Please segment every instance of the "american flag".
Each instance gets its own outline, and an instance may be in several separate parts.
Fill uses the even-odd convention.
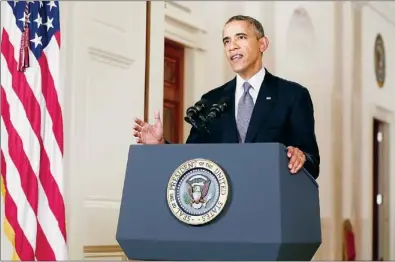
[[[1,41],[1,160],[2,194],[4,202],[4,222],[3,229],[13,249],[13,260],[67,260],[65,209],[63,188],[64,184],[63,169],[63,123],[61,99],[62,93],[60,83],[60,36],[59,3],[55,1],[10,1],[2,3],[3,26]],[[11,258],[1,257],[6,260]]]

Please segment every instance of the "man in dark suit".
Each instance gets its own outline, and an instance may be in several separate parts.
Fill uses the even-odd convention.
[[[262,25],[256,20],[247,16],[234,16],[226,22],[223,32],[223,42],[226,55],[233,70],[237,74],[235,78],[221,86],[208,92],[201,97],[211,105],[226,97],[231,98],[226,112],[210,126],[210,136],[202,134],[192,127],[186,143],[243,143],[266,142],[280,142],[288,147],[289,167],[291,173],[295,174],[304,166],[313,177],[317,178],[319,174],[320,156],[315,134],[315,127],[313,104],[308,90],[299,84],[285,80],[273,75],[262,66],[262,56],[268,46],[268,40],[265,36]],[[147,144],[156,144],[165,143],[162,124],[157,111],[155,115],[156,123],[151,125],[139,119],[135,119],[134,134],[138,143]]]

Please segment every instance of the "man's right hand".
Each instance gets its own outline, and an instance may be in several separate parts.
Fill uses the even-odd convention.
[[[137,139],[137,143],[142,144],[164,144],[163,131],[163,126],[161,121],[159,112],[157,111],[154,116],[155,120],[155,124],[153,125],[149,124],[138,118],[135,119],[134,130],[134,135]]]

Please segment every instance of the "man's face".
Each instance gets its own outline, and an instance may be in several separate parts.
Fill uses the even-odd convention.
[[[229,62],[233,70],[243,76],[251,77],[249,71],[257,69],[261,66],[261,52],[265,51],[267,43],[265,38],[258,39],[257,33],[254,29],[254,26],[246,21],[233,21],[225,25],[223,32],[223,39],[224,49]]]

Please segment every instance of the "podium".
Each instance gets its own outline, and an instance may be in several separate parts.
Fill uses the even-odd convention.
[[[245,144],[200,144],[134,145],[130,147],[118,224],[116,238],[127,257],[134,260],[235,261],[294,260],[311,260],[321,243],[321,228],[318,184],[304,168],[294,175],[289,172],[285,146],[277,143],[247,143]]]

